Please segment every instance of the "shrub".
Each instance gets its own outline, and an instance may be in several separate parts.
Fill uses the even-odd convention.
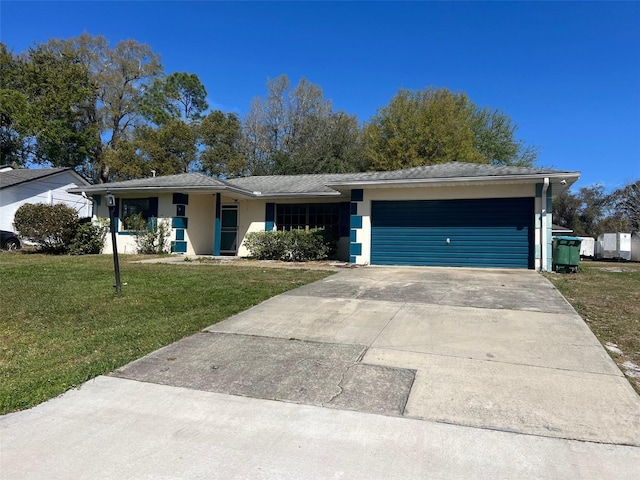
[[[85,222],[79,225],[75,236],[70,245],[69,251],[72,255],[95,254],[101,253],[108,227],[103,224],[94,224]]]
[[[304,261],[323,260],[336,252],[336,244],[330,233],[322,229],[313,229],[308,231],[300,230],[265,232],[252,232],[247,235],[245,245],[252,257],[263,260]]]
[[[153,217],[147,221],[141,215],[135,215],[129,218],[129,228],[135,230],[134,238],[137,248],[137,254],[160,254],[169,253],[168,243],[167,240],[170,234],[170,229],[166,221]]]
[[[49,253],[67,253],[78,229],[78,214],[74,209],[64,204],[49,205],[40,203],[41,204],[23,204],[16,212],[14,219],[14,226],[21,237],[36,244],[43,251]]]

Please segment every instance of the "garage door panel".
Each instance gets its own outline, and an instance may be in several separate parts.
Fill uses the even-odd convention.
[[[532,268],[533,218],[533,198],[517,198],[511,199],[451,200],[435,201],[372,201],[372,227],[371,262],[375,264],[408,265]]]

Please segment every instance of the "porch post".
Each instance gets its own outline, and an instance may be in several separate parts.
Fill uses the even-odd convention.
[[[215,212],[214,235],[214,241],[213,252],[214,256],[220,256],[221,230],[221,194],[216,192],[215,203]]]

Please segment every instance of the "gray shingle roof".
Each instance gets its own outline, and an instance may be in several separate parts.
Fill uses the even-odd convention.
[[[426,166],[421,166],[402,170],[378,172],[369,172],[353,174],[351,178],[345,178],[346,181],[414,180],[425,179],[466,178],[481,177],[523,176],[540,175],[577,174],[577,172],[570,172],[547,169],[542,169],[522,167],[458,162],[450,162],[448,163]]]
[[[253,192],[259,192],[264,195],[283,194],[291,193],[292,194],[333,194],[338,195],[338,191],[326,186],[326,182],[337,181],[350,178],[355,174],[310,174],[308,175],[283,175],[261,176],[254,176],[230,179],[225,182],[238,187]]]
[[[2,189],[47,177],[67,171],[72,171],[72,168],[44,168],[40,169],[17,169],[2,171],[0,171],[0,189]]]
[[[104,184],[99,184],[83,188],[81,189],[88,193],[109,190],[115,191],[121,189],[131,190],[136,189],[177,189],[175,190],[185,189],[202,188],[223,189],[227,187],[225,183],[212,177],[197,173],[185,173],[181,174],[153,177],[116,182]],[[74,192],[79,189],[73,189]]]
[[[556,176],[578,177],[578,172],[571,172],[554,170],[457,162],[419,167],[395,171],[336,174],[283,175],[261,176],[254,176],[230,179],[223,181],[198,173],[189,173],[117,182],[73,189],[72,192],[103,192],[108,189],[114,191],[151,190],[155,189],[176,191],[185,190],[235,190],[237,194],[250,197],[259,196],[338,196],[342,195],[335,186],[346,185],[360,182],[364,184],[381,182],[426,181],[442,179],[465,179],[498,177],[505,178]]]
[[[337,192],[330,186],[357,182],[364,182],[443,179],[464,178],[535,176],[559,175],[564,174],[578,175],[578,172],[570,172],[547,169],[543,169],[509,166],[501,166],[460,162],[450,162],[450,163],[427,166],[423,166],[394,171],[370,172],[339,174],[296,175],[286,176],[257,176],[232,179],[226,182],[238,187],[263,194],[309,194],[314,193],[329,194]]]

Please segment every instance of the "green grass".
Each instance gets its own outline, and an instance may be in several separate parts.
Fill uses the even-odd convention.
[[[332,272],[322,271],[224,266],[189,263],[172,265],[131,263],[132,257],[121,256],[122,294],[115,294],[112,256],[58,257],[15,252],[0,254],[0,283],[2,298],[0,302],[0,414],[31,407],[76,386],[89,379],[112,370],[161,347],[193,333],[282,292],[325,277]]]
[[[548,274],[547,276],[583,318],[603,345],[608,343],[615,344],[623,354],[610,353],[613,359],[627,375],[632,385],[640,394],[640,378],[632,376],[638,373],[629,368],[627,362],[640,366],[640,263],[593,262],[585,261],[580,263],[580,271],[576,274]]]

